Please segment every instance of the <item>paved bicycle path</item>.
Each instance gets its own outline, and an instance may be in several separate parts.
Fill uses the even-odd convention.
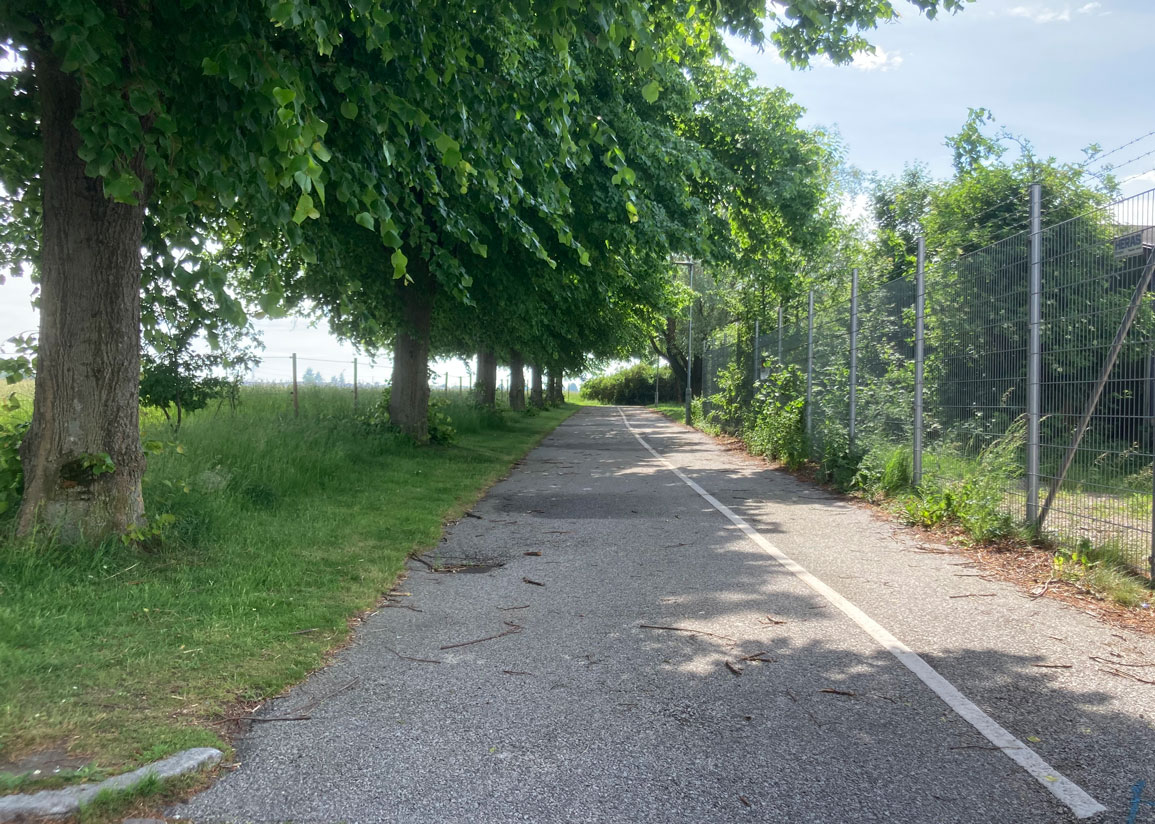
[[[472,571],[434,573],[414,562],[400,601],[414,609],[380,609],[333,664],[263,711],[268,716],[291,715],[321,698],[307,721],[256,724],[238,746],[239,769],[170,814],[205,822],[1008,822],[1062,822],[1076,819],[1043,785],[989,743],[862,629],[778,562],[642,446],[625,421],[669,462],[918,653],[996,721],[1109,810],[1090,820],[1126,823],[1135,782],[1155,779],[1154,686],[1105,673],[1092,656],[1126,665],[1155,661],[1155,643],[1105,627],[1063,604],[1025,599],[1010,586],[984,581],[952,555],[930,554],[867,512],[730,451],[691,430],[641,409],[585,408],[558,428],[474,509],[426,559],[440,565],[473,564]],[[1155,822],[1155,806],[1140,805],[1134,822]],[[1155,669],[1132,670],[1155,681]]]

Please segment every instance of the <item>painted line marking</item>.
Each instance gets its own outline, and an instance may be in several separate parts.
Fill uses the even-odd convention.
[[[783,567],[841,611],[890,653],[927,686],[957,714],[969,723],[989,741],[1026,771],[1079,818],[1087,818],[1106,811],[1106,807],[1051,767],[1036,753],[990,717],[917,654],[859,608],[777,548],[739,516],[715,498],[649,445],[631,425],[622,408],[617,408],[626,427],[644,448]]]

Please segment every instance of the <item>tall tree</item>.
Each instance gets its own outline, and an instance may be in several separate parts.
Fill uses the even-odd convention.
[[[548,258],[525,214],[533,214],[564,238],[567,232],[565,170],[598,154],[619,173],[626,164],[610,133],[573,114],[578,79],[570,54],[591,45],[655,73],[642,92],[654,99],[679,71],[670,28],[654,24],[661,17],[680,20],[683,40],[720,45],[721,28],[761,42],[761,3],[732,0],[704,7],[625,0],[519,2],[398,4],[375,0],[196,0],[161,4],[143,0],[12,0],[0,7],[0,43],[20,56],[23,68],[0,78],[6,96],[0,112],[0,169],[9,215],[37,239],[0,243],[10,265],[29,260],[41,268],[43,325],[33,422],[22,453],[27,483],[19,518],[25,533],[45,522],[69,538],[120,531],[143,518],[140,490],[144,462],[136,438],[136,385],[139,374],[141,247],[147,220],[157,235],[203,250],[214,236],[236,239],[253,262],[250,281],[273,304],[287,285],[277,265],[319,259],[301,226],[331,208],[377,238],[382,263],[365,272],[397,281],[390,335],[408,336],[399,382],[426,381],[428,293],[466,296],[470,280],[461,256],[487,254],[477,235],[478,215],[494,215],[507,237]],[[896,14],[889,0],[829,4],[787,0],[774,40],[793,61],[820,51],[841,59],[863,45],[859,31]],[[396,385],[396,415],[413,426],[426,399],[420,389]],[[226,280],[217,266],[168,267],[171,278],[203,278],[224,292]],[[960,7],[960,0],[909,0],[927,13]],[[361,282],[349,277],[340,292],[346,304],[357,297]],[[96,313],[102,321],[71,328]]]

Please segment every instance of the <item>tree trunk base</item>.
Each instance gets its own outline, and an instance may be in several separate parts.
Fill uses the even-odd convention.
[[[417,265],[411,264],[411,275],[416,275],[413,283],[406,285],[402,280],[395,281],[395,287],[399,292],[403,308],[402,322],[396,336],[389,404],[390,423],[419,444],[429,443],[428,413],[430,393],[428,372],[431,319],[433,302],[426,276],[421,272],[413,272]],[[417,261],[417,255],[410,255],[410,261]]]

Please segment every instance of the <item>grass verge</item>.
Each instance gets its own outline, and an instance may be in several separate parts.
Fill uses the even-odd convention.
[[[17,781],[12,774],[23,757],[46,750],[87,757],[89,774],[117,772],[193,746],[224,746],[225,721],[242,704],[274,696],[325,662],[326,653],[349,637],[349,619],[372,605],[392,586],[408,555],[437,543],[445,521],[456,517],[520,457],[575,410],[574,405],[534,414],[482,414],[460,401],[449,406],[458,441],[448,446],[418,448],[400,436],[367,425],[354,416],[349,395],[333,388],[305,392],[297,419],[284,389],[246,390],[238,409],[205,410],[190,416],[176,438],[159,419],[146,424],[145,438],[165,442],[164,452],[151,456],[145,480],[146,503],[155,523],[172,520],[164,535],[134,546],[111,540],[98,546],[72,547],[12,539],[10,521],[0,543],[0,774],[0,791],[38,789],[39,779]]]

